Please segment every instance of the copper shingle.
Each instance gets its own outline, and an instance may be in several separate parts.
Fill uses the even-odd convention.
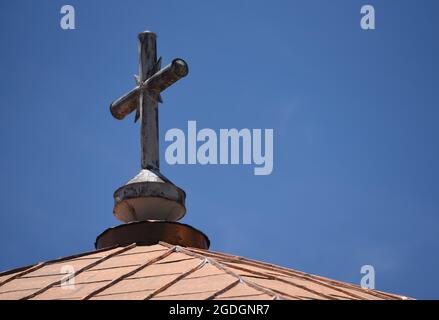
[[[199,249],[176,246],[161,242],[160,244],[148,246],[140,246],[133,244],[124,247],[110,248],[59,259],[0,273],[0,299],[69,299],[82,300],[123,299],[150,300],[173,299],[236,299],[240,300],[255,299],[283,299],[306,300],[310,299],[359,300],[365,299],[382,300],[404,300],[409,298],[401,296],[362,288],[358,286],[273,265],[240,257]],[[66,286],[63,280],[66,276],[61,270],[66,266],[73,270],[74,284]]]

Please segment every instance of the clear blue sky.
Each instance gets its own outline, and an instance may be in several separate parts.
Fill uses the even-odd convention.
[[[190,74],[163,94],[164,103],[160,108],[162,172],[187,192],[187,215],[182,221],[203,230],[211,239],[211,249],[249,257],[345,281],[360,283],[360,267],[367,264],[375,267],[377,289],[422,298],[439,298],[439,196],[438,1],[347,0],[343,1],[254,1],[44,1],[0,1],[1,69],[0,163],[1,185],[0,264],[2,270],[93,249],[95,237],[106,228],[120,223],[112,216],[113,191],[139,171],[139,128],[130,117],[123,121],[114,120],[108,110],[109,103],[134,86],[133,74],[137,72],[137,33],[147,29],[158,33],[158,50],[166,64],[176,57],[184,58],[190,66]],[[164,134],[170,128],[186,128],[187,120],[196,120],[200,128],[274,128],[274,170],[271,176],[254,176],[252,166],[168,166],[163,159],[166,145]],[[360,7],[372,3],[376,10],[376,31],[363,31],[360,27]],[[76,10],[76,30],[66,31],[59,28],[62,4],[73,4]]]

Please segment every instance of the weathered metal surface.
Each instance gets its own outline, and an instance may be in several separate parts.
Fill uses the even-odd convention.
[[[138,108],[140,90],[140,86],[138,86],[123,96],[113,102],[110,106],[110,111],[113,116],[114,117],[119,120],[123,119],[132,112]]]
[[[188,225],[175,222],[142,221],[130,223],[107,229],[97,237],[95,244],[96,249],[115,246],[124,246],[134,242],[138,244],[147,245],[153,245],[163,241],[175,245],[205,249],[209,248],[210,242],[207,236],[200,231]]]
[[[143,91],[153,95],[155,98],[157,92],[159,93],[165,90],[174,83],[188,74],[188,67],[186,62],[182,59],[173,59],[172,63],[156,73],[140,85],[134,88],[126,94],[113,102],[110,106],[110,112],[115,118],[121,120],[138,108],[140,92]],[[159,103],[161,99],[157,99]]]
[[[170,64],[161,70],[156,73],[146,81],[144,85],[147,89],[152,91],[161,92],[165,90],[174,83],[188,74],[188,66],[186,62],[182,59],[178,58],[173,60]]]
[[[188,74],[188,65],[184,60],[179,58],[175,59],[167,66],[160,70],[161,58],[157,61],[156,42],[156,34],[152,32],[146,31],[139,34],[139,72],[138,85],[127,93],[113,102],[110,106],[110,113],[117,119],[121,120],[135,110],[137,110],[136,117],[141,119],[141,165],[143,169],[148,169],[159,170],[159,165],[158,110],[158,104],[161,100],[160,93],[180,79],[184,77]]]
[[[115,203],[113,213],[120,220],[125,222],[140,221],[151,219],[174,221],[182,218],[186,212],[185,205],[185,193],[160,173],[159,150],[159,141],[158,104],[161,100],[160,93],[177,81],[188,74],[188,65],[183,59],[175,59],[167,66],[161,70],[161,58],[157,59],[156,42],[156,33],[146,31],[139,34],[139,76],[137,80],[137,86],[129,92],[112,103],[109,110],[115,118],[122,119],[136,109],[135,121],[140,118],[141,127],[140,131],[141,165],[142,169],[138,175],[114,193]]]
[[[142,170],[138,175],[125,185],[114,192],[114,206],[113,213],[118,220],[125,222],[152,220],[157,220],[176,221],[182,218],[186,214],[185,203],[185,192],[176,186],[168,180],[164,180],[159,176],[148,170]]]
[[[139,98],[139,112],[141,124],[141,165],[142,169],[148,169],[159,170],[159,153],[158,120],[158,92],[141,90]],[[139,77],[140,83],[142,83],[156,73],[158,70],[156,46],[156,34],[152,32],[144,32],[139,35],[139,53],[140,57],[139,66]]]

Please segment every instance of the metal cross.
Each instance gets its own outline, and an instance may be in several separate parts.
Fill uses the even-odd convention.
[[[146,31],[139,34],[139,76],[136,78],[137,86],[126,94],[112,103],[110,107],[110,111],[115,118],[120,120],[135,110],[136,110],[135,122],[140,118],[141,124],[141,168],[159,172],[160,163],[159,158],[158,113],[158,103],[162,102],[160,93],[177,81],[188,74],[188,67],[185,61],[181,59],[175,59],[167,66],[160,70],[161,66],[161,56],[157,61],[156,40],[156,34],[150,31]]]

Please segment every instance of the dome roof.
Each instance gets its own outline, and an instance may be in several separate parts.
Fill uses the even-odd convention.
[[[400,300],[409,299],[406,297],[362,288],[358,286],[265,263],[231,255],[200,249],[183,247],[162,242],[158,244],[145,246],[133,244],[127,246],[108,248],[67,257],[9,271],[0,273],[0,299],[67,299],[71,300],[98,299],[132,299],[136,300],[155,299],[229,299],[248,300],[295,299],[299,300],[316,299],[340,299],[355,300],[359,299]]]

